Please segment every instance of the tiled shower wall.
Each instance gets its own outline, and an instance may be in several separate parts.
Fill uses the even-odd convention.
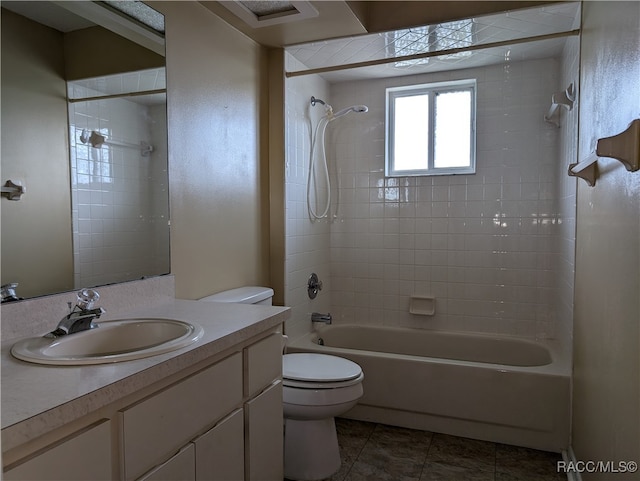
[[[509,334],[534,338],[554,338],[570,318],[559,323],[558,316],[567,316],[567,308],[559,312],[557,302],[572,303],[568,288],[572,209],[575,202],[566,173],[567,159],[559,159],[561,130],[542,119],[549,109],[551,94],[560,89],[560,59],[547,59],[401,78],[339,83],[331,86],[330,99],[336,109],[355,104],[369,105],[368,114],[351,114],[332,123],[328,145],[341,184],[339,219],[331,224],[331,308],[335,321]],[[384,178],[384,104],[386,87],[468,78],[477,78],[477,171],[475,175]],[[434,296],[437,310],[433,317],[409,314],[410,295]],[[561,284],[565,298],[559,300],[556,292]],[[558,250],[559,238],[565,250]]]
[[[166,136],[166,107],[154,108],[118,98],[72,103],[69,111],[70,133],[72,201],[75,287],[106,284],[118,281],[138,279],[146,275],[169,272],[168,214]],[[154,146],[155,151],[150,156],[141,156],[141,149],[104,145],[97,149],[80,141],[82,129],[99,131],[109,139],[137,144],[144,141]]]
[[[311,96],[327,100],[329,92],[328,84],[317,75],[287,79],[285,100],[286,124],[285,134],[286,156],[285,181],[286,215],[285,236],[286,240],[285,273],[285,305],[292,307],[292,315],[286,326],[287,334],[293,338],[297,337],[311,330],[310,312],[330,312],[331,301],[330,254],[330,223],[325,220],[310,222],[307,206],[307,188],[312,132],[320,118],[324,115],[324,108],[318,104],[313,108],[310,103]],[[315,299],[311,300],[308,296],[306,287],[308,278],[314,271],[323,283],[323,289]],[[294,58],[286,55],[286,70],[294,70],[298,67]]]
[[[579,37],[572,37],[567,39],[562,57],[561,68],[561,78],[559,88],[564,89],[573,83],[576,101],[571,111],[561,110],[559,134],[560,142],[559,160],[556,170],[558,191],[557,192],[559,220],[556,240],[557,264],[557,287],[554,291],[551,303],[555,316],[557,337],[569,343],[573,336],[573,316],[576,226],[576,207],[577,179],[567,174],[569,164],[578,162],[578,117],[580,96],[579,91],[579,75],[580,41]]]

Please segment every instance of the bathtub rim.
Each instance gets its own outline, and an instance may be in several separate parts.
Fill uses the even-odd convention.
[[[285,347],[285,352],[288,347],[299,349],[309,348],[337,355],[344,354],[355,351],[360,352],[371,352],[380,357],[411,360],[420,359],[438,364],[454,364],[466,366],[479,366],[516,372],[534,372],[544,374],[570,377],[572,369],[570,355],[559,340],[551,339],[543,339],[539,340],[517,336],[476,332],[447,331],[443,330],[406,327],[361,324],[355,323],[335,323],[331,325],[319,326],[307,333],[294,339],[289,339]],[[514,340],[543,347],[550,352],[551,362],[545,365],[527,366],[521,366],[462,360],[401,354],[327,346],[317,344],[318,337],[322,337],[322,332],[341,327],[354,327],[364,329],[382,330],[391,333],[409,331],[418,331],[438,335],[444,335],[454,337],[497,339],[503,341]]]

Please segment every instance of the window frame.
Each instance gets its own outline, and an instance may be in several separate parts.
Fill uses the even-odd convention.
[[[385,97],[385,146],[385,177],[422,176],[447,175],[476,174],[476,119],[477,85],[476,79],[465,79],[452,81],[413,85],[386,88]],[[469,165],[461,167],[435,167],[434,163],[435,135],[435,111],[436,107],[435,98],[438,93],[467,90],[471,93],[469,136],[470,134],[470,152]],[[395,98],[419,95],[428,95],[428,134],[427,167],[423,169],[415,169],[399,170],[395,168],[394,150]]]

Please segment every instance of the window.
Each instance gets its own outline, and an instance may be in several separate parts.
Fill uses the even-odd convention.
[[[475,173],[475,80],[460,81],[391,88],[386,89],[386,176],[394,176],[461,174]]]

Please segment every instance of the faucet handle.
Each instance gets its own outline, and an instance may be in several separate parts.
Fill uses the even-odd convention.
[[[80,309],[84,310],[88,310],[93,308],[94,304],[99,300],[100,296],[94,289],[84,288],[77,293],[77,305]]]
[[[18,283],[8,283],[0,286],[1,298],[1,302],[6,302],[19,300],[19,297],[17,296],[16,289],[18,287]]]
[[[315,299],[318,293],[323,287],[323,283],[319,279],[316,273],[312,273],[308,280],[308,286],[307,284],[308,291],[308,295],[310,299]]]

